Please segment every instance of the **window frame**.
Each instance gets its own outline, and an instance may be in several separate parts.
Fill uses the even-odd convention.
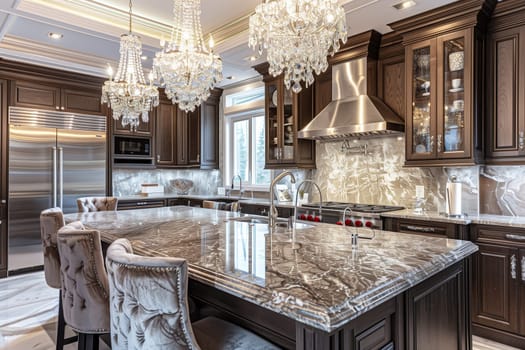
[[[236,175],[233,170],[234,164],[234,149],[233,145],[234,137],[234,123],[240,121],[249,120],[250,137],[249,146],[249,163],[250,165],[248,177],[251,181],[249,183],[243,181],[243,189],[255,191],[268,191],[270,183],[266,184],[253,184],[254,168],[255,165],[253,157],[254,151],[253,147],[254,137],[253,118],[260,117],[266,118],[264,108],[256,108],[240,112],[225,115],[225,140],[227,140],[225,143],[225,174],[224,184],[227,186],[231,186],[231,178]],[[270,178],[274,178],[274,170],[267,169],[270,173]]]

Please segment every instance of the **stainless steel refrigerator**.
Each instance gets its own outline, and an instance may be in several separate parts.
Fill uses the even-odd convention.
[[[61,112],[47,111],[15,107],[9,107],[9,186],[8,209],[8,235],[9,239],[8,266],[9,272],[43,264],[42,244],[40,234],[39,215],[42,210],[56,206],[61,207],[64,213],[72,213],[77,211],[76,198],[84,196],[104,196],[106,192],[106,118],[102,116],[81,115]]]

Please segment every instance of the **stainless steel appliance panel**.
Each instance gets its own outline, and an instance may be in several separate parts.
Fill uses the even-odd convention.
[[[9,157],[9,208],[8,219],[9,247],[41,244],[39,222],[39,216],[42,209],[53,207],[53,193],[55,189],[53,185],[53,157],[56,144],[56,129],[22,127],[10,126]]]
[[[106,137],[104,132],[83,131],[73,130],[66,130],[58,129],[57,134],[58,166],[59,187],[58,192],[59,203],[65,213],[77,212],[76,198],[80,197],[89,196],[105,196],[106,192]]]

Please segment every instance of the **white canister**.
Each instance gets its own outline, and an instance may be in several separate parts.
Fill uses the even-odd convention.
[[[456,181],[455,177],[453,177],[450,182],[447,183],[446,188],[446,211],[447,215],[452,216],[459,216],[463,215],[462,210],[462,184]]]

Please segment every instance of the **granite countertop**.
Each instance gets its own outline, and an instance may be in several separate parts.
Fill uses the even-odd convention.
[[[406,209],[402,210],[383,213],[382,212],[381,217],[400,218],[404,219],[425,220],[439,222],[453,223],[462,225],[475,224],[494,225],[521,228],[525,228],[525,217],[483,214],[472,216],[467,216],[460,218],[447,217],[440,213],[429,211],[425,211],[422,213],[416,213],[411,209]]]
[[[108,211],[65,215],[67,223],[79,219],[88,227],[100,230],[102,239],[109,242],[121,237],[130,239],[136,252],[143,255],[175,256],[188,259],[190,277],[258,305],[324,331],[331,332],[370,309],[386,301],[429,277],[475,252],[478,247],[470,242],[389,232],[380,230],[358,229],[359,235],[370,236],[375,232],[374,239],[360,239],[358,250],[352,250],[348,229],[336,225],[318,224],[296,231],[294,240],[291,233],[284,228],[279,228],[270,235],[266,224],[250,224],[229,219],[240,214],[217,210],[178,206],[124,211]]]

